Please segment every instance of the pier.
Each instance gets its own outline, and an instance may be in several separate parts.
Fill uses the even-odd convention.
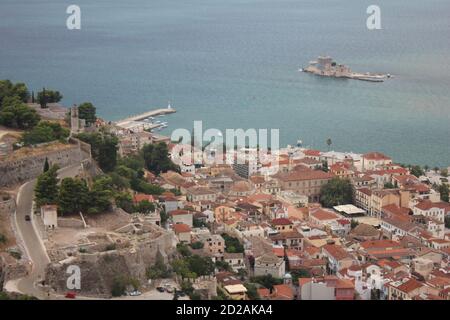
[[[150,111],[142,113],[142,114],[135,115],[119,121],[116,123],[135,121],[142,121],[142,120],[161,115],[171,114],[176,112],[176,110],[168,107],[169,108],[163,108]]]
[[[154,122],[144,121],[147,119],[155,117],[160,116],[171,114],[176,112],[176,109],[171,108],[170,103],[167,108],[162,108],[150,111],[145,112],[137,115],[131,116],[116,122],[115,123],[117,126],[125,129],[136,131],[148,130],[150,131],[162,127],[166,127],[167,125],[158,121]]]

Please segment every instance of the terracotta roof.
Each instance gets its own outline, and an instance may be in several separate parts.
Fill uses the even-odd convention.
[[[341,247],[336,245],[324,245],[322,248],[322,250],[324,250],[337,260],[341,260],[346,258],[350,258],[350,254]]]
[[[299,286],[302,286],[307,283],[312,282],[312,278],[299,278],[298,280]]]
[[[291,225],[292,223],[292,221],[286,218],[280,218],[276,219],[273,219],[272,222],[273,225]]]
[[[247,181],[238,181],[231,187],[231,191],[238,192],[248,192],[252,190],[252,188],[249,182]]]
[[[270,296],[270,290],[265,288],[259,288],[261,289],[257,289],[258,293],[258,295],[262,298],[269,298]]]
[[[365,249],[374,249],[389,248],[394,247],[398,248],[402,246],[401,245],[399,242],[390,240],[373,240],[369,241],[365,241],[361,243],[361,247],[362,247]]]
[[[186,233],[191,231],[191,227],[185,224],[174,224],[173,226],[173,230],[174,230],[176,234],[182,233]]]
[[[293,230],[295,231],[284,232],[274,235],[270,236],[270,239],[273,240],[293,239],[295,239],[303,238],[303,235],[297,231]]]
[[[412,292],[412,291],[417,289],[423,286],[423,284],[416,280],[412,278],[397,287],[397,289],[403,292],[408,293]]]
[[[415,207],[421,210],[425,210],[423,211],[429,210],[433,208],[437,208],[447,210],[445,211],[450,211],[450,204],[445,202],[438,202],[424,201],[420,201]]]
[[[317,210],[309,214],[312,216],[317,219],[322,221],[327,220],[331,220],[340,218],[334,213],[326,210],[320,209]]]
[[[281,285],[274,285],[273,287],[274,297],[275,299],[292,300],[294,299],[294,293],[292,288],[288,285],[284,284],[279,284]]]
[[[323,170],[317,170],[309,169],[305,167],[305,170],[289,172],[287,173],[279,173],[274,176],[283,181],[295,181],[316,180],[321,180],[330,179],[335,176],[334,175],[330,173],[322,171]]]
[[[150,202],[154,202],[155,200],[153,196],[145,194],[139,193],[135,195],[134,195],[133,199],[135,200],[133,201],[138,203],[141,202],[145,200]]]
[[[173,216],[180,215],[192,214],[192,212],[187,210],[180,209],[178,210],[174,210],[169,212],[169,215]]]
[[[304,150],[303,153],[307,156],[319,156],[321,155],[321,151],[317,150],[310,149],[308,150]]]
[[[353,282],[349,279],[339,279],[336,281],[336,285],[335,287],[339,289],[354,289],[355,286]]]
[[[372,192],[370,189],[366,188],[360,188],[356,190],[358,191],[365,194],[369,196],[373,193]]]
[[[351,223],[349,220],[345,219],[338,219],[337,222],[342,225],[347,225]]]
[[[189,193],[195,195],[203,195],[212,194],[216,194],[216,192],[215,191],[210,189],[206,187],[201,187],[198,186],[187,189],[187,193]]]
[[[373,160],[391,160],[391,158],[387,156],[382,153],[378,152],[371,152],[364,154],[362,157],[366,159]]]

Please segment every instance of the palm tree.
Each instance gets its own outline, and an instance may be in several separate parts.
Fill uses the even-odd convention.
[[[326,140],[326,144],[328,145],[328,151],[330,151],[330,146],[332,145],[332,141],[331,138],[329,138]]]

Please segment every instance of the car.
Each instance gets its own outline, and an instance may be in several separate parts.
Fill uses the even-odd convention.
[[[183,291],[176,291],[176,294],[180,297],[185,297],[186,295],[187,294]]]
[[[70,299],[75,299],[76,297],[76,293],[74,292],[67,292],[65,296],[65,298]]]
[[[165,287],[165,290],[169,293],[173,293],[174,291],[174,289],[170,286],[169,285]]]
[[[165,288],[163,287],[157,287],[157,289],[156,287],[157,291],[162,292],[160,293],[165,292]]]
[[[30,215],[25,215],[25,221],[31,221],[31,219]]]
[[[136,290],[137,291],[133,291],[128,294],[131,296],[140,296],[142,293],[140,291]]]

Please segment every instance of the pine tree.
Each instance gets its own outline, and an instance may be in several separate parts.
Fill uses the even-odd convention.
[[[43,169],[44,174],[46,171],[47,173],[50,168],[48,160],[48,158],[46,157],[44,165],[44,171]]]
[[[57,174],[58,166],[53,166],[39,176],[35,188],[35,201],[38,207],[49,204],[56,204],[58,199],[58,181]]]

